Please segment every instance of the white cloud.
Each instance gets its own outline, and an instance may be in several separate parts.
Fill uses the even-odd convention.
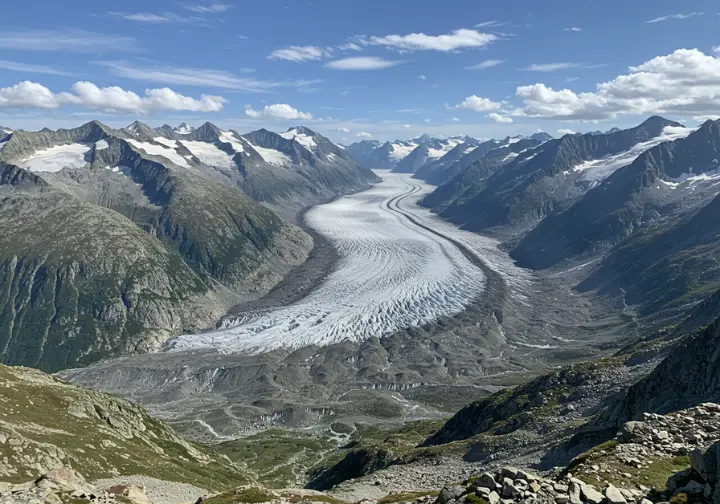
[[[96,53],[126,51],[133,51],[137,49],[136,40],[132,37],[103,34],[82,30],[66,30],[56,30],[0,31],[0,48],[7,49],[42,51],[63,51],[85,53]]]
[[[558,133],[563,136],[568,134],[572,135],[576,133],[574,130],[561,128],[562,129],[558,129],[557,132]]]
[[[404,123],[403,128],[410,128],[413,127],[409,124],[405,124]]]
[[[363,51],[362,47],[357,44],[353,42],[348,42],[348,43],[338,46],[338,49],[345,51]]]
[[[255,110],[250,106],[246,106],[245,112],[246,116],[255,119],[269,119],[292,120],[300,119],[301,120],[308,120],[312,119],[312,115],[309,113],[301,112],[287,104],[272,104],[274,105],[269,105],[260,110]]]
[[[117,86],[101,88],[92,83],[83,81],[76,82],[72,87],[72,92],[54,93],[43,85],[29,81],[25,81],[10,87],[0,89],[0,108],[57,108],[66,104],[111,113],[123,112],[127,113],[148,114],[159,110],[172,111],[215,112],[222,109],[227,100],[219,96],[201,95],[200,99],[184,96],[168,88],[156,89],[147,89],[142,97],[131,91],[127,91]]]
[[[471,110],[478,112],[484,112],[493,110],[497,110],[501,108],[501,104],[486,98],[482,98],[474,95],[468,97],[459,104],[452,108]]]
[[[283,49],[279,49],[272,52],[268,57],[268,59],[275,60],[283,60],[296,62],[315,61],[331,56],[331,50],[315,46],[290,46]]]
[[[470,29],[459,29],[447,34],[435,36],[419,33],[414,33],[406,35],[389,35],[381,37],[375,36],[361,39],[362,43],[369,45],[376,45],[389,47],[402,51],[417,51],[430,50],[448,52],[466,48],[481,48],[500,38],[496,35],[484,33]]]
[[[419,75],[418,78],[420,80],[427,80],[427,77],[424,75]]]
[[[485,117],[495,122],[502,123],[513,123],[513,119],[509,117],[493,112],[494,113],[487,114]]]
[[[575,63],[563,62],[558,63],[534,64],[520,69],[524,71],[545,72],[554,72],[554,71],[572,68],[576,68],[581,66]]]
[[[716,46],[712,48],[712,51],[715,53],[720,55],[720,46]]]
[[[29,73],[34,73],[56,75],[69,75],[68,73],[61,71],[49,66],[29,64],[4,60],[0,60],[0,69]]]
[[[491,68],[499,65],[505,62],[504,60],[499,60],[489,59],[475,65],[465,67],[466,69],[473,70],[482,70]]]
[[[491,20],[493,21],[488,21],[479,23],[474,26],[477,28],[498,27],[503,26],[508,24],[508,22],[507,21],[503,22],[495,21],[497,20]]]
[[[621,75],[610,81],[597,84],[595,92],[576,93],[568,89],[556,90],[542,83],[517,88],[516,95],[523,100],[523,106],[513,111],[513,115],[543,118],[595,121],[614,118],[620,115],[636,115],[663,114],[690,117],[707,115],[720,112],[720,58],[705,54],[697,49],[680,49],[668,55],[656,57],[637,66],[629,67],[629,73]]]
[[[172,21],[178,21],[180,17],[176,15],[174,20],[173,15],[169,13],[162,14],[150,13],[134,13],[112,12],[108,12],[108,15],[121,18],[126,20],[150,23],[168,23]]]
[[[188,10],[195,12],[204,13],[220,13],[225,12],[231,8],[230,4],[219,3],[221,2],[217,2],[204,5],[185,5],[184,7]]]
[[[579,80],[579,77],[569,77],[564,80],[569,83],[571,82],[574,82]]]
[[[402,109],[396,111],[399,113],[418,113],[422,111],[422,109],[420,108],[410,108],[406,109]]]
[[[564,28],[564,31],[569,32],[581,32],[582,30],[581,28],[577,27],[571,27],[567,28]]]
[[[374,138],[374,136],[370,133],[362,131],[356,134],[357,137],[368,138]]]
[[[685,14],[674,14],[662,16],[646,21],[647,24],[657,23],[672,19],[680,20],[697,16],[701,16],[705,14],[702,12],[693,12]]]
[[[373,70],[389,68],[401,63],[403,61],[393,60],[388,60],[378,57],[352,57],[333,61],[326,64],[326,67],[339,70]]]
[[[350,130],[348,128],[344,127],[341,127],[336,130],[346,133],[350,133]]]
[[[424,122],[429,124],[431,122],[430,119],[425,119]]]
[[[459,122],[460,120],[461,119],[457,117],[453,117],[452,120],[456,122]]]
[[[204,86],[245,91],[254,92],[267,92],[269,88],[281,86],[282,83],[267,81],[244,77],[240,77],[228,72],[218,70],[161,66],[153,67],[137,67],[122,61],[107,61],[98,63],[111,69],[114,75],[131,79],[168,84],[196,86]],[[300,81],[292,84],[304,85],[311,81]]]

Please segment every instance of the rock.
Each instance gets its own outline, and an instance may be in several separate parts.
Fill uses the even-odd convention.
[[[675,493],[699,494],[704,493],[705,489],[705,485],[696,481],[692,480],[684,486],[677,489]]]
[[[36,482],[40,485],[54,485],[59,489],[65,492],[85,491],[89,490],[89,485],[83,477],[74,470],[67,467],[62,467],[64,468],[54,469],[43,476]]]
[[[513,499],[521,496],[521,491],[514,483],[511,479],[507,477],[503,479],[502,492],[502,498],[509,498]]]
[[[626,504],[627,500],[626,499],[620,490],[610,483],[605,490],[605,496],[609,504]]]
[[[555,502],[558,504],[567,504],[570,500],[568,495],[566,494],[560,494],[555,497]]]
[[[581,486],[581,492],[587,502],[591,504],[600,504],[604,501],[604,496],[599,492],[589,485],[586,484]]]
[[[487,488],[493,490],[497,487],[497,483],[494,477],[489,473],[485,472],[476,477],[475,484],[478,487],[482,487]]]
[[[487,499],[489,504],[498,504],[500,501],[500,495],[495,491],[491,491],[488,496]]]
[[[581,485],[575,481],[571,481],[569,487],[569,499],[571,504],[582,504],[581,493]]]
[[[514,479],[521,479],[527,481],[527,482],[536,481],[539,479],[538,476],[526,471],[518,469],[516,471]]]
[[[559,483],[553,483],[553,487],[556,492],[561,493],[568,493],[569,489],[567,485]]]
[[[507,466],[501,469],[500,476],[502,478],[510,478],[508,479],[513,480],[517,479],[518,468]]]
[[[669,478],[666,485],[669,490],[674,491],[679,487],[684,486],[690,479],[693,469],[689,468],[679,472]]]
[[[617,436],[621,441],[626,442],[630,442],[634,437],[634,433],[641,428],[646,427],[645,422],[635,421],[631,421],[624,424],[619,431]]]
[[[465,487],[458,485],[454,485],[450,486],[445,486],[441,491],[436,500],[436,504],[446,504],[452,501],[456,500],[460,497],[465,493]]]
[[[648,500],[647,498],[643,498],[640,502],[640,504],[653,504],[652,501]]]
[[[131,504],[151,504],[145,493],[145,488],[141,486],[131,484],[129,485],[116,485],[107,489],[107,492],[124,497]]]

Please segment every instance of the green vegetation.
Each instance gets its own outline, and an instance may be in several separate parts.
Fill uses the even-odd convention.
[[[326,436],[321,437],[297,432],[279,429],[269,429],[259,434],[245,438],[223,443],[217,446],[218,451],[227,456],[233,461],[245,464],[249,471],[254,473],[258,482],[269,488],[281,488],[303,484],[307,478],[306,471],[337,448],[336,442]]]
[[[488,504],[488,501],[484,498],[475,494],[469,494],[465,496],[464,495],[463,500],[465,504]]]
[[[430,492],[410,492],[392,493],[382,498],[378,502],[378,504],[393,504],[403,502],[409,502],[414,501],[422,497],[431,496],[436,496],[440,493],[436,491]]]
[[[0,479],[15,483],[21,483],[40,476],[38,461],[51,459],[72,467],[89,480],[116,476],[141,474],[161,479],[189,483],[212,491],[247,483],[247,479],[232,462],[206,447],[190,444],[179,438],[169,427],[153,419],[140,407],[98,392],[82,389],[62,382],[35,370],[0,366],[0,433],[9,440],[0,446],[0,459],[10,460],[10,464],[0,466]]]

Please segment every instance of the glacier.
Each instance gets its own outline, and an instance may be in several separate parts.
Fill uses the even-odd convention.
[[[278,349],[290,349],[313,345],[328,345],[344,341],[360,341],[373,337],[383,337],[401,329],[423,325],[443,316],[451,316],[460,312],[483,293],[486,280],[484,273],[449,240],[417,225],[414,221],[466,245],[483,259],[491,262],[505,276],[519,282],[528,275],[502,256],[493,240],[460,230],[417,206],[416,202],[434,188],[401,174],[377,170],[384,181],[365,191],[340,198],[330,203],[313,208],[306,215],[308,225],[327,237],[337,249],[341,257],[335,270],[316,290],[298,302],[261,313],[240,315],[226,327],[206,333],[179,336],[168,343],[166,351],[202,348],[214,348],[222,352],[258,353]]]

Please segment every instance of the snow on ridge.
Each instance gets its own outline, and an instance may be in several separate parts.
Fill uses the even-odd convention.
[[[232,168],[236,167],[233,157],[227,153],[221,150],[214,144],[198,141],[180,140],[180,143],[185,147],[198,159],[203,163],[207,165],[225,168]]]
[[[463,142],[457,139],[448,139],[445,144],[443,144],[441,148],[437,149],[428,148],[428,157],[436,159],[442,157],[449,152],[458,145]]]
[[[170,148],[175,149],[177,146],[177,142],[174,140],[169,139],[162,137],[156,137],[152,139],[154,140],[154,141],[163,145]]]
[[[142,150],[149,155],[164,157],[168,160],[179,166],[187,168],[191,168],[187,160],[182,156],[173,148],[169,146],[155,144],[147,142],[143,142],[133,139],[128,139],[127,142],[137,148]]]
[[[668,126],[663,129],[661,134],[647,141],[638,143],[626,151],[616,154],[607,156],[600,159],[587,161],[572,168],[572,171],[578,172],[582,172],[583,178],[593,182],[598,182],[604,180],[617,170],[632,163],[643,153],[653,147],[667,141],[672,141],[685,138],[699,128],[691,128]]]
[[[103,150],[109,148],[109,145],[107,141],[103,139],[104,140],[100,140],[95,143],[95,150]]]
[[[277,166],[287,166],[291,164],[291,158],[286,155],[278,150],[266,148],[254,145],[248,141],[248,144],[262,157],[264,161],[270,164]]]
[[[394,197],[412,187],[403,176],[383,172],[384,182],[364,192],[340,198],[331,203],[314,208],[307,214],[308,224],[327,237],[334,243],[342,257],[337,271],[333,273],[310,295],[294,304],[273,310],[254,318],[238,320],[237,325],[207,333],[179,336],[168,345],[167,350],[213,347],[225,352],[245,352],[256,353],[281,348],[297,348],[313,344],[326,345],[348,340],[359,341],[390,334],[404,328],[423,325],[441,316],[458,314],[484,290],[485,276],[454,244],[398,216],[391,208]],[[398,210],[411,213],[420,211],[411,197],[398,203]],[[416,196],[430,192],[430,185]]]
[[[280,134],[283,138],[296,141],[313,152],[317,149],[317,144],[313,137],[305,134],[299,133],[297,129],[294,129]]]
[[[684,173],[677,177],[670,177],[668,181],[660,180],[666,185],[674,189],[684,184],[691,186],[694,184],[704,182],[712,182],[716,183],[720,182],[720,167],[710,170],[704,172],[694,173],[694,168],[691,167],[688,172]]]
[[[244,152],[244,147],[242,143],[231,131],[222,131],[220,135],[220,141],[231,144],[236,153],[240,153]]]
[[[395,143],[391,144],[393,150],[389,155],[390,159],[397,161],[400,161],[406,157],[414,150],[418,147],[418,144],[411,142],[406,145],[399,143]]]
[[[174,132],[181,135],[188,135],[195,131],[195,128],[184,123],[179,126],[173,129]]]
[[[32,155],[22,160],[19,166],[34,172],[58,172],[65,168],[82,168],[88,164],[85,158],[87,153],[91,151],[92,145],[76,143],[76,144],[59,145],[37,151]]]

